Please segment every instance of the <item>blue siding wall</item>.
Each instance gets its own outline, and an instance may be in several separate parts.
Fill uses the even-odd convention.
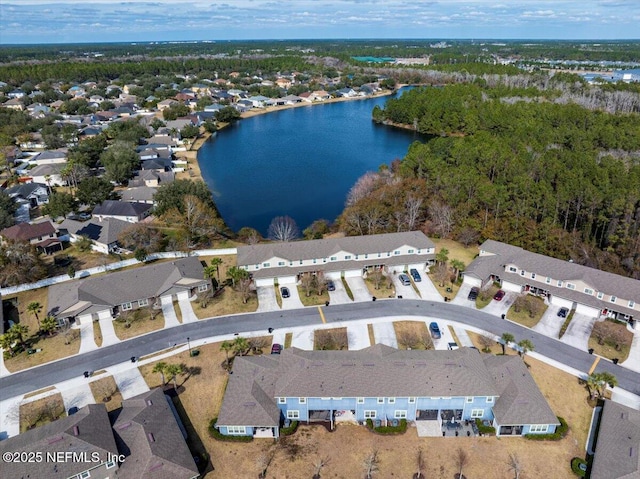
[[[246,428],[246,432],[243,436],[253,436],[253,429],[255,428],[247,426]],[[224,435],[229,435],[227,431],[227,426],[219,426],[219,432]],[[238,435],[236,434],[231,434],[234,435]]]
[[[548,431],[544,432],[532,432],[530,431],[530,427],[529,425],[525,425],[523,429],[523,435],[528,434],[553,434],[555,431],[557,426],[555,425],[549,425],[548,427]]]

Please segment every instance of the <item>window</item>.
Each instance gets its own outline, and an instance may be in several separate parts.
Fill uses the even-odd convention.
[[[289,261],[289,266],[293,266],[293,261]]]
[[[264,264],[263,262],[263,267],[270,267],[270,263],[269,262],[265,262]]]
[[[377,403],[380,404],[384,404],[384,398],[380,397],[377,398]]]
[[[350,260],[352,256],[350,255],[345,255],[344,259],[346,260]]]
[[[546,433],[548,430],[548,425],[531,425],[529,429],[529,432],[534,433]]]
[[[126,302],[128,303],[124,303],[121,305],[121,309],[124,311],[128,310],[132,310],[133,308],[132,303],[130,302]]]
[[[566,285],[567,289],[574,290],[575,290],[575,284],[571,283],[567,283]]]
[[[598,292],[597,294],[597,298],[599,299],[603,299],[604,294],[602,292]]]
[[[473,397],[466,397],[466,403],[472,403],[473,401]]]
[[[89,471],[84,471],[80,473],[76,476],[79,479],[86,479],[91,477],[89,476],[91,476]]]
[[[509,269],[510,272],[517,272],[517,268],[516,268],[512,266],[510,266]]]
[[[365,419],[375,419],[376,417],[376,411],[374,410],[366,410],[365,409],[364,414]]]
[[[278,399],[278,403],[281,404],[285,404],[286,402],[286,398],[282,397],[279,397]]]
[[[484,409],[472,409],[471,413],[471,417],[474,418],[482,418],[484,415]]]
[[[138,306],[141,307],[148,306],[149,302],[148,303],[148,299],[140,299],[142,300],[138,300]]]
[[[228,426],[227,429],[227,434],[232,435],[245,435],[246,433],[246,427],[244,426]]]
[[[563,284],[562,280],[558,280],[557,282],[557,286],[560,287],[564,286],[563,285]]]
[[[394,418],[399,419],[406,419],[407,415],[407,411],[405,410],[395,410],[394,414]]]
[[[378,253],[378,258],[382,257],[381,256],[381,253]]]
[[[306,398],[301,397],[300,399],[299,397],[299,404],[306,404]]]
[[[494,399],[491,395],[490,397],[487,397],[486,400],[487,403],[493,403]]]
[[[408,252],[408,254],[412,254],[414,253],[414,249],[409,249]]]
[[[388,398],[388,403],[391,404],[395,404],[396,400],[396,398],[394,397],[392,398]]]
[[[536,274],[535,273],[531,273],[531,279],[535,279],[536,278]]]
[[[287,413],[287,418],[290,419],[299,419],[299,411],[297,410],[288,410]]]
[[[331,258],[330,256],[330,261],[336,261],[337,259],[337,257],[333,256]]]
[[[106,469],[110,469],[115,467],[117,463],[113,460],[108,460],[106,463]]]
[[[408,403],[410,404],[414,404],[416,402],[416,398],[414,397],[409,397],[408,399]]]
[[[208,285],[207,284],[203,284],[198,286],[198,292],[203,292],[207,290],[208,289]]]
[[[394,253],[394,255],[400,255],[400,251],[399,250],[395,250]]]
[[[368,254],[365,254],[364,257],[366,259],[368,259]]]
[[[584,288],[584,293],[588,294],[589,295],[593,295],[593,290],[589,288]]]
[[[550,277],[546,277],[546,281],[545,279],[546,284],[550,284],[551,283],[551,279]]]
[[[611,303],[615,303],[617,299],[616,296],[611,296],[610,301]]]
[[[323,263],[326,263],[327,262],[327,258],[323,258]]]
[[[357,399],[357,403],[360,404],[364,404],[365,400],[364,402],[364,397],[358,397]]]
[[[302,265],[303,264],[303,260],[299,260],[299,264]]]
[[[520,273],[521,276],[524,276],[525,275],[525,271],[523,270],[521,270]]]
[[[630,308],[634,308],[635,306],[635,302],[631,300],[630,300],[628,304],[629,309]]]
[[[285,264],[285,262],[283,261],[279,261],[278,264],[278,266],[284,266]]]
[[[316,264],[317,263],[317,259],[314,258],[313,260],[313,264]]]
[[[391,252],[387,252],[387,257],[390,257],[391,256]]]

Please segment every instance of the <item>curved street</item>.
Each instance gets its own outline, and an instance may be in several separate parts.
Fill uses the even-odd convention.
[[[84,371],[96,371],[126,361],[132,356],[141,357],[163,350],[177,344],[185,344],[188,336],[191,341],[236,333],[242,334],[263,330],[267,333],[267,328],[284,329],[301,326],[318,326],[323,323],[317,307],[299,309],[216,317],[161,330],[86,353],[80,354],[0,378],[0,401],[36,390],[82,375]],[[389,299],[382,301],[333,305],[322,308],[327,323],[398,316],[444,319],[473,326],[499,336],[506,332],[513,334],[516,340],[530,339],[535,347],[535,352],[575,369],[586,373],[592,367],[595,357],[585,352],[517,324],[477,310],[453,304],[420,300]],[[640,374],[605,360],[600,360],[595,371],[609,371],[617,377],[620,387],[640,396]]]

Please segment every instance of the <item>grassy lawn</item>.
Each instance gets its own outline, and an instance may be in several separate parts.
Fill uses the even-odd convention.
[[[94,341],[99,348],[102,344],[103,340],[100,324],[99,321],[93,321],[93,322]]]
[[[489,288],[481,290],[476,299],[476,306],[479,310],[485,307],[493,300],[493,298],[500,288],[496,284],[492,284]]]
[[[203,308],[198,300],[191,304],[195,315],[200,319],[204,319],[215,316],[221,316],[231,314],[256,311],[258,304],[257,296],[253,293],[245,304],[243,303],[241,293],[235,291],[230,287],[225,287],[222,293],[208,301],[207,307]]]
[[[476,246],[465,247],[459,242],[449,239],[437,239],[431,238],[436,246],[436,253],[440,251],[442,248],[446,248],[449,252],[448,254],[449,260],[456,259],[462,261],[467,267],[478,254],[480,252]]]
[[[165,323],[164,316],[159,314],[152,320],[146,315],[142,318],[137,319],[131,322],[129,328],[124,321],[116,320],[113,322],[115,333],[120,340],[124,340],[147,333],[158,330],[163,329]]]
[[[372,324],[368,324],[367,326],[370,344],[372,345],[377,344],[377,343],[374,332],[373,326]]]
[[[51,337],[46,335],[40,336],[35,335],[31,336],[27,342],[36,352],[30,355],[25,351],[18,353],[14,356],[4,360],[4,364],[9,371],[14,372],[77,354],[80,348],[80,335],[78,330],[74,329],[68,329],[67,331],[58,333]]]
[[[323,292],[322,295],[318,295],[316,291],[310,291],[311,295],[307,297],[304,288],[301,286],[297,286],[298,291],[300,300],[304,306],[310,306],[323,305],[330,300],[329,294],[326,288]]]
[[[515,301],[506,314],[507,319],[518,323],[526,327],[531,328],[537,324],[546,310],[548,306],[544,304],[544,300],[541,298],[529,295],[529,300],[539,302],[536,313],[531,317],[528,310],[524,308],[517,312],[515,311],[516,307]]]
[[[171,303],[173,304],[174,311],[176,315],[178,322],[181,323],[183,322],[182,317],[182,312],[180,308],[179,303],[177,300],[175,300]]]
[[[589,339],[589,348],[593,348],[595,353],[609,359],[618,358],[621,363],[628,358],[633,337],[633,334],[627,329],[626,324],[610,320],[604,320],[606,321],[596,322]]]
[[[97,403],[104,403],[109,412],[122,406],[122,396],[112,375],[89,383],[89,386],[96,402]]]
[[[448,297],[452,299],[456,296],[460,288],[461,283],[459,284],[455,282],[447,281],[443,285],[436,279],[434,274],[429,271],[425,273],[434,286],[443,298]],[[447,289],[451,289],[451,291],[447,291]],[[453,274],[453,271],[450,272]]]
[[[48,256],[42,256],[48,268],[48,272],[50,276],[62,275],[67,274],[69,266],[56,266],[53,259],[58,256],[67,257],[72,260],[71,264],[76,271],[105,265],[133,257],[132,255],[117,255],[113,254],[107,255],[93,251],[81,251],[71,243],[68,247],[54,255]]]
[[[425,322],[413,321],[394,321],[393,326],[395,331],[399,349],[420,349],[418,350],[435,349],[428,329]]]
[[[283,347],[286,348],[290,348],[292,343],[293,333],[286,333],[285,335],[285,339]]]
[[[41,321],[46,316],[48,305],[48,288],[40,288],[38,289],[30,290],[7,296],[2,298],[3,300],[16,299],[19,316],[19,323],[25,325],[29,328],[29,333],[33,334],[38,331],[38,323],[34,315],[26,310],[28,306],[31,302],[38,302],[42,306],[42,310],[38,315]]]
[[[56,388],[56,386],[50,386],[24,395],[23,398],[25,400],[31,397],[37,396],[46,392],[57,389]]]
[[[276,301],[280,309],[281,307],[282,309],[282,298],[281,293],[280,286],[276,283],[274,287],[275,289],[275,293]]]
[[[558,336],[559,339],[561,339],[565,333],[568,328],[569,325],[572,320],[575,313],[575,309],[572,309],[567,316],[560,329]]]
[[[20,432],[22,433],[32,428],[46,424],[67,415],[61,393],[57,393],[47,397],[19,405],[19,412]]]
[[[391,282],[391,286],[392,287],[388,287],[390,281],[385,277],[380,283],[380,288],[376,290],[374,281],[370,277],[364,278],[364,281],[370,294],[378,298],[385,298],[389,297],[391,298],[395,297],[395,288]]]
[[[314,350],[344,350],[348,349],[348,338],[347,327],[342,328],[324,329],[314,331]]]
[[[222,263],[219,267],[218,275],[216,277],[219,283],[223,283],[227,278],[227,272],[231,266],[237,266],[237,255],[220,255],[218,256],[199,256],[199,259],[209,265],[211,264],[211,260],[216,257],[222,259]],[[228,246],[223,247],[234,247],[238,244],[234,242],[230,242]]]
[[[352,292],[345,278],[343,277],[342,276],[341,280],[345,289],[346,293],[351,300],[353,301],[354,299],[354,297]]]

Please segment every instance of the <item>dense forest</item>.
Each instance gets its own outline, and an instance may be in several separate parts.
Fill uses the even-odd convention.
[[[612,114],[575,105],[550,102],[554,93],[503,87],[490,88],[479,85],[451,85],[446,87],[415,89],[387,102],[384,110],[374,110],[374,119],[416,129],[429,137],[429,141],[413,143],[403,161],[393,163],[391,169],[364,176],[353,188],[339,222],[341,228],[349,234],[374,233],[400,230],[422,224],[429,234],[457,237],[465,242],[491,238],[521,246],[537,252],[563,258],[640,278],[640,120],[636,114]]]

